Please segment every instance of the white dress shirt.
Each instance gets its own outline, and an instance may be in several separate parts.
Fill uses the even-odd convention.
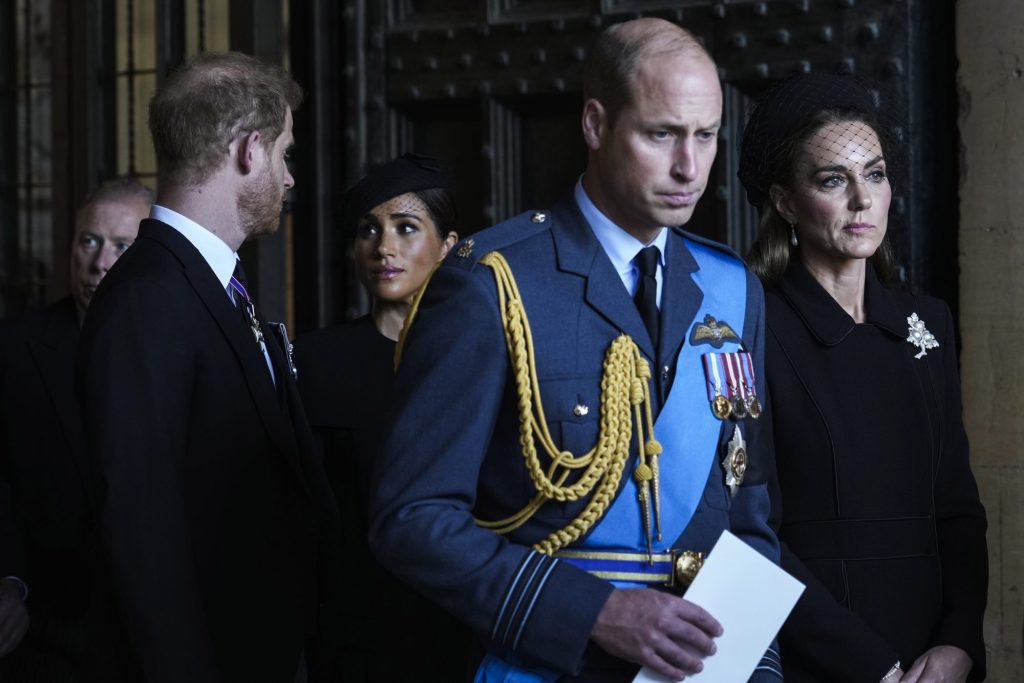
[[[634,260],[641,250],[649,245],[658,247],[660,254],[655,278],[657,283],[657,302],[660,310],[663,286],[663,272],[665,264],[665,250],[667,242],[667,228],[663,227],[651,243],[645,244],[618,226],[599,210],[586,193],[581,178],[576,185],[574,193],[575,200],[599,242],[608,256],[631,298],[635,296],[639,274],[639,270]]]

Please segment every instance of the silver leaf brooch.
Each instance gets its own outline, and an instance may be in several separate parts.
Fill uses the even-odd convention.
[[[912,313],[907,319],[909,326],[909,335],[906,340],[921,349],[914,357],[919,359],[926,355],[928,349],[932,349],[938,347],[939,343],[931,332],[926,329],[924,321],[920,319],[916,313]]]

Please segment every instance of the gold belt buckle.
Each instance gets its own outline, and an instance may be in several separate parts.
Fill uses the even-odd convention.
[[[672,577],[670,584],[673,587],[680,588],[684,590],[689,587],[702,567],[705,559],[705,553],[688,550],[683,551],[677,550],[673,550]]]

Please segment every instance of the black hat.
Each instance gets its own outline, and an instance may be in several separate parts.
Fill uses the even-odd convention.
[[[375,207],[392,198],[408,193],[437,188],[450,188],[450,176],[441,161],[430,157],[414,153],[406,153],[394,159],[372,169],[346,192],[344,215],[346,225],[350,230],[359,219]]]
[[[777,181],[777,164],[784,144],[790,136],[811,121],[816,114],[826,109],[848,109],[862,112],[872,120],[878,120],[879,111],[874,95],[851,77],[823,74],[806,74],[793,77],[772,88],[757,104],[746,125],[742,139],[738,176],[746,191],[749,202],[759,209],[768,198],[768,191],[772,183]]]

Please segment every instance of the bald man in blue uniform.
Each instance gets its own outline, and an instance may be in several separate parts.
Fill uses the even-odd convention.
[[[477,682],[630,681],[642,664],[676,680],[700,670],[722,629],[713,616],[679,596],[690,575],[724,530],[730,530],[775,562],[778,543],[769,526],[765,472],[772,465],[771,442],[759,402],[764,329],[762,288],[731,251],[675,228],[686,223],[708,181],[721,117],[721,91],[713,62],[689,33],[668,22],[645,18],[611,27],[598,39],[586,68],[582,126],[589,153],[587,169],[571,195],[548,211],[528,212],[463,241],[435,273],[401,342],[393,422],[375,476],[371,502],[371,545],[388,569],[471,625],[485,650],[474,677]],[[777,650],[771,648],[750,680],[781,680]],[[714,411],[715,399],[736,409]]]

